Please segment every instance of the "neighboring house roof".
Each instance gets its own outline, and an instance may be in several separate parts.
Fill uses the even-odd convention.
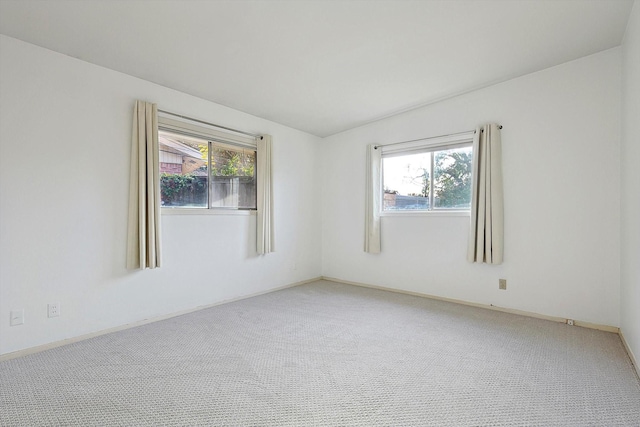
[[[186,156],[191,157],[198,159],[202,159],[202,153],[199,151],[177,140],[161,135],[159,137],[159,143],[168,147],[172,148],[182,154]]]
[[[202,158],[202,153],[199,151],[183,143],[176,139],[173,139],[163,135],[159,135],[159,144],[169,148],[173,152],[182,155],[182,173],[194,173],[199,176],[198,170],[200,167],[206,164],[206,160]],[[206,173],[202,174],[206,176]]]

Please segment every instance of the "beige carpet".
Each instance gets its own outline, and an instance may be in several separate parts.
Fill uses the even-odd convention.
[[[434,300],[328,282],[316,282],[158,322],[36,354],[0,363],[0,426],[478,426],[640,426],[640,385],[618,335]]]

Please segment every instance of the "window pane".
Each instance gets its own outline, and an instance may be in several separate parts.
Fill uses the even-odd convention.
[[[429,203],[429,192],[431,168],[431,153],[421,153],[402,156],[383,158],[384,193],[383,210],[426,210],[430,208]]]
[[[208,185],[208,141],[182,136],[163,131],[159,131],[161,202],[163,207],[207,207]]]
[[[435,152],[434,165],[434,208],[459,209],[469,209],[471,204],[472,151],[472,147],[465,147]]]
[[[233,146],[215,143],[212,149],[212,165],[211,172],[212,188],[211,207],[222,207],[256,209],[256,189],[255,168],[256,152],[252,150],[239,148]]]

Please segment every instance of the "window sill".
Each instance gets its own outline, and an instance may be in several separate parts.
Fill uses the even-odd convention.
[[[247,216],[251,216],[256,215],[257,210],[247,210],[225,209],[217,209],[195,208],[161,208],[161,215],[228,215]]]
[[[441,216],[469,217],[470,217],[470,211],[456,210],[433,210],[431,211],[387,211],[381,212],[381,217],[418,217]]]

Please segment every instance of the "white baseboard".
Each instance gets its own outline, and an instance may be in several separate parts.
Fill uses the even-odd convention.
[[[622,330],[620,330],[619,334],[623,344],[632,363],[638,377],[640,380],[640,367],[637,362],[637,360],[632,350],[628,344],[623,334]]]
[[[559,317],[552,316],[531,312],[477,303],[437,296],[416,292],[397,289],[363,283],[344,280],[337,278],[323,276],[322,279],[324,280],[357,286],[399,293],[426,298],[486,309],[535,318],[561,323],[566,323],[567,319]],[[587,328],[600,330],[608,332],[619,333],[619,328],[614,326],[604,325],[581,321],[574,320],[574,325]]]
[[[220,305],[237,301],[281,290],[321,280],[321,276],[316,278],[305,280],[259,292],[214,303],[164,315],[142,320],[119,326],[82,335],[20,350],[0,355],[0,362],[40,352],[58,347],[96,337],[107,334],[120,331],[179,316]]]

